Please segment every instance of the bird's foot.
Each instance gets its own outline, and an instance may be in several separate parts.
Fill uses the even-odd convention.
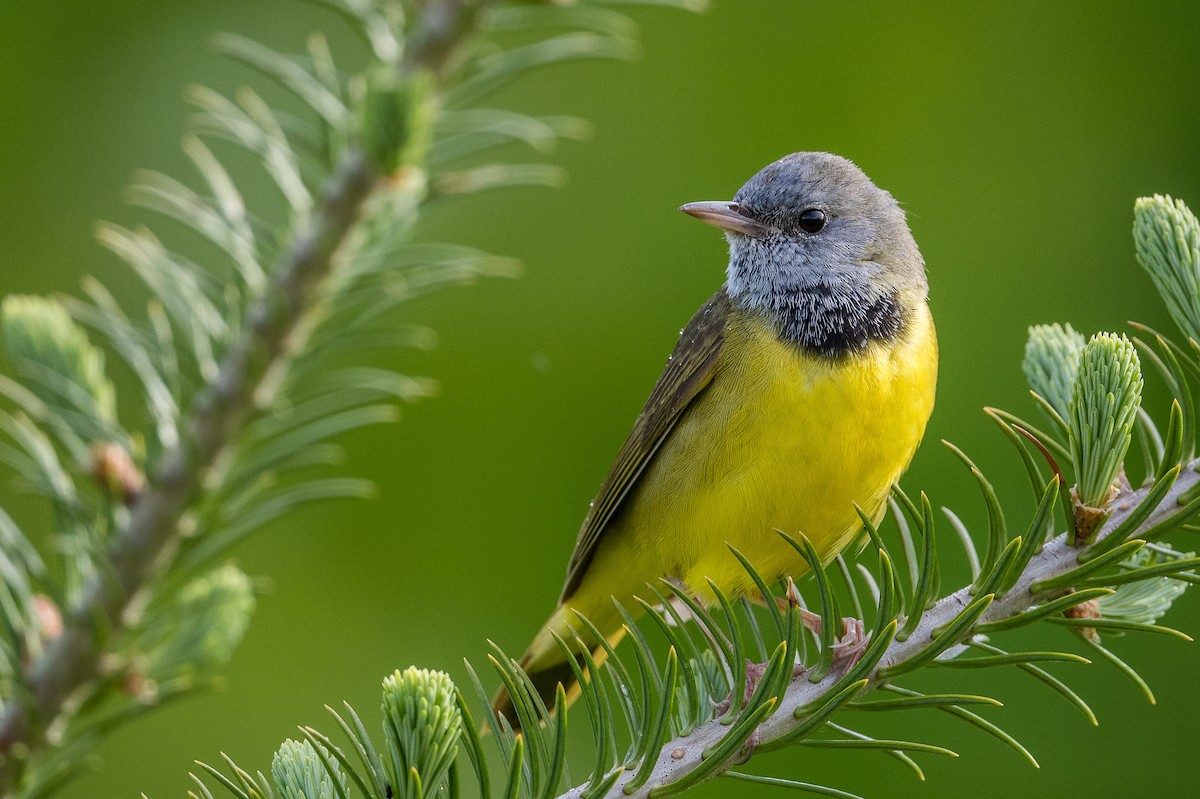
[[[849,669],[858,663],[870,641],[870,637],[862,620],[848,617],[842,619],[843,634],[836,638],[832,646],[834,664]],[[815,634],[820,635],[822,628],[821,616],[804,609],[800,610],[802,623]]]
[[[756,727],[755,729],[743,744],[741,751],[736,763],[738,765],[743,764],[749,760],[757,746],[761,740],[760,728]]]
[[[739,708],[747,704],[756,689],[766,669],[767,663],[755,663],[747,659],[744,665],[745,677],[742,695],[736,703]],[[733,688],[728,696],[720,702],[710,702],[717,715],[724,715],[730,708],[735,700]]]
[[[833,646],[834,652],[834,662],[841,664],[847,669],[853,668],[862,657],[870,641],[870,635],[866,630],[862,620],[855,618],[843,618],[843,635],[839,637]]]
[[[741,705],[745,705],[756,690],[766,670],[766,664],[757,664],[746,661],[746,682]],[[746,762],[750,759],[761,740],[760,726],[755,728],[743,744],[737,761],[739,765]],[[802,674],[807,670],[803,664],[797,663],[793,665],[792,674],[793,678]],[[718,706],[718,713],[723,714],[729,708],[729,698]]]
[[[742,694],[737,707],[745,706],[756,691],[767,668],[767,663],[754,663],[746,659],[744,667],[746,676]],[[732,704],[734,698],[732,689],[730,693],[722,702],[710,702],[717,715],[722,715],[728,711]],[[793,665],[792,677],[798,676],[806,672],[806,668],[803,664],[797,663]]]
[[[843,665],[848,669],[857,664],[869,643],[870,637],[862,620],[847,617],[842,619],[843,634],[835,639],[833,646],[835,665]],[[800,606],[799,593],[792,579],[787,577],[784,595],[773,597],[773,601],[781,611],[786,611],[790,606],[796,607],[803,625],[819,637],[822,629],[822,620],[820,615]],[[750,598],[752,602],[766,607],[766,602],[761,599]],[[797,667],[795,674],[802,672],[804,667]]]

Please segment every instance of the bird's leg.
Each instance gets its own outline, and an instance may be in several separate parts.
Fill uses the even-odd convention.
[[[661,612],[664,620],[669,626],[678,626],[689,621],[696,621],[696,616],[686,602],[678,596],[672,595],[667,600],[665,604],[655,604],[654,609]],[[667,604],[674,612],[667,612]]]
[[[745,660],[745,676],[743,695],[738,706],[746,705],[757,688],[767,667],[767,663],[755,663]],[[784,596],[771,598],[784,610],[794,607],[800,610],[802,621],[806,613],[816,619],[819,625],[820,618],[800,607],[800,598],[794,583],[789,576]],[[733,700],[733,693],[731,689],[730,695],[720,703],[714,703],[714,707],[721,715],[728,710]],[[792,675],[794,677],[805,672],[807,667],[800,663],[794,663]],[[761,597],[750,601],[765,608],[765,602]],[[752,750],[751,741],[756,741],[757,731],[748,740],[747,746]]]
[[[858,663],[870,640],[862,620],[854,618],[842,618],[843,634],[832,643],[833,663],[848,669]],[[770,598],[783,612],[795,607],[803,625],[819,637],[822,630],[822,617],[801,606],[800,597],[793,580],[788,576],[784,595]],[[757,663],[747,660],[745,664],[745,679],[741,697],[736,698],[739,707],[746,705],[758,687],[766,670],[767,663]],[[757,728],[748,738],[742,748],[741,762],[749,759],[761,737]],[[732,689],[729,696],[719,703],[712,703],[717,715],[725,714],[736,700]],[[794,663],[792,673],[793,678],[805,672],[807,668],[801,663]],[[765,607],[767,599],[760,597],[747,597],[750,602]]]
[[[786,578],[786,585],[784,595],[774,599],[785,612],[791,609],[798,610],[802,621],[807,626],[809,622],[808,617],[814,617],[819,625],[820,617],[807,611],[801,604],[801,598],[793,580],[790,576]],[[760,741],[760,727],[756,727],[743,745],[741,750],[740,763],[749,760]],[[757,676],[751,688],[748,671],[746,702],[752,694],[765,670],[765,663],[757,671]],[[795,661],[792,665],[792,679],[807,671],[805,664]]]
[[[747,659],[744,664],[745,676],[743,693],[738,702],[739,707],[744,706],[750,699],[756,689],[766,669],[767,663],[755,663]],[[734,700],[734,692],[731,688],[729,695],[720,702],[711,702],[712,706],[718,715],[722,715],[729,710]]]
[[[842,618],[843,634],[835,640],[832,646],[834,663],[848,669],[858,663],[870,640],[862,620],[855,618]],[[815,634],[820,635],[823,625],[821,616],[808,610],[800,605],[800,597],[793,580],[789,576],[786,580],[785,595],[771,598],[781,610],[796,609],[804,626]],[[740,699],[740,706],[748,703],[758,686],[766,669],[766,663],[757,664],[747,660],[745,664],[746,676],[743,695]],[[757,728],[747,739],[742,748],[740,763],[749,759],[760,740],[760,733]],[[733,699],[733,691],[723,702],[713,704],[719,714],[726,713]],[[794,663],[792,674],[793,678],[805,672],[807,667],[801,663]],[[761,597],[748,599],[754,603],[766,607],[766,601]]]
[[[870,640],[862,620],[845,616],[842,620],[843,634],[833,643],[834,663],[850,668],[857,664]],[[786,611],[790,605],[799,605],[798,593],[792,578],[788,577],[785,595],[771,598],[780,610]],[[821,616],[803,607],[798,608],[802,624],[816,635],[820,635],[822,628]],[[766,607],[766,601],[761,597],[748,597],[748,601],[761,607]],[[794,675],[804,671],[804,666],[795,666]]]

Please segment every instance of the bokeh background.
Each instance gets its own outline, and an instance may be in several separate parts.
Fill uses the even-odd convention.
[[[1196,3],[814,3],[797,0],[716,0],[707,14],[638,10],[643,54],[633,63],[587,63],[541,72],[495,100],[518,111],[579,114],[595,125],[591,142],[565,146],[552,156],[571,176],[564,189],[517,189],[440,204],[421,227],[421,238],[471,244],[522,259],[525,277],[453,290],[409,305],[404,315],[440,332],[435,352],[397,354],[391,362],[441,381],[441,397],[407,410],[400,425],[347,437],[347,470],[377,481],[377,500],[328,504],[286,519],[236,551],[240,565],[265,579],[258,615],[219,692],[169,707],[111,736],[95,769],[62,796],[181,796],[193,758],[215,761],[221,751],[264,770],[274,749],[300,723],[324,724],[322,705],[347,699],[374,720],[382,675],[409,664],[445,668],[462,680],[464,655],[480,661],[488,637],[518,652],[554,603],[580,518],[684,322],[721,281],[726,251],[719,235],[674,211],[683,201],[727,198],[760,166],[792,150],[823,149],[847,155],[903,202],[926,259],[943,354],[939,396],[929,435],[906,480],[978,527],[983,517],[974,485],[937,440],[953,439],[1005,484],[1010,518],[1021,524],[1031,511],[1023,479],[980,407],[992,404],[1031,414],[1018,365],[1028,324],[1067,320],[1081,330],[1122,329],[1127,319],[1170,325],[1132,254],[1130,227],[1135,196],[1169,191],[1199,207],[1200,60],[1194,58],[1200,8]],[[118,263],[90,239],[94,219],[143,219],[120,204],[121,188],[139,166],[189,175],[177,145],[188,112],[181,90],[194,81],[228,89],[251,77],[211,53],[209,34],[234,30],[286,49],[300,49],[309,29],[339,29],[332,16],[294,0],[64,0],[24,3],[0,1],[0,291],[74,292],[84,272],[131,288]],[[1179,641],[1125,638],[1111,643],[1156,686],[1156,707],[1107,666],[1061,668],[1102,716],[1096,730],[1056,695],[1019,673],[933,675],[917,686],[991,691],[1007,703],[990,716],[1025,740],[1043,764],[1039,771],[975,729],[933,712],[868,728],[925,735],[964,754],[959,760],[925,758],[926,784],[883,755],[791,750],[760,759],[756,770],[837,784],[868,796],[1123,796],[1193,793],[1200,651]],[[1200,598],[1193,592],[1173,608],[1167,622],[1200,630]],[[771,793],[726,781],[696,792],[703,797]],[[1167,404],[1158,382],[1150,379],[1146,407],[1160,415]],[[1033,642],[1073,646],[1057,628]],[[3,503],[24,507],[5,486]]]

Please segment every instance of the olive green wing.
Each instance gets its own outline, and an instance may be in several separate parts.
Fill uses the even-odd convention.
[[[700,308],[683,331],[663,371],[584,519],[569,565],[567,577],[560,601],[566,601],[577,589],[606,527],[689,405],[712,380],[723,343],[730,304],[726,291],[722,288]]]

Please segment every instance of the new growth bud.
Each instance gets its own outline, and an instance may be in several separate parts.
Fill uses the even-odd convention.
[[[347,780],[335,761],[323,747],[319,752],[310,741],[299,742],[288,738],[281,746],[272,760],[271,773],[281,799],[335,799],[347,795]],[[340,791],[335,785],[335,778]]]
[[[392,175],[403,168],[420,165],[431,140],[433,122],[436,115],[434,103],[436,97],[432,76],[422,73],[402,77],[391,67],[380,67],[366,76],[366,83],[358,114],[359,130],[364,149],[377,167],[385,174]]]
[[[64,307],[57,301],[41,297],[13,295],[5,298],[0,306],[5,346],[16,367],[28,378],[30,388],[44,402],[53,407],[68,407],[104,423],[112,423],[116,417],[115,389],[105,374],[103,353],[91,344],[82,328],[72,320]]]
[[[205,674],[226,664],[244,635],[255,607],[255,602],[250,577],[232,565],[225,565],[201,576],[182,587],[173,608],[148,616],[156,621],[138,636],[136,650],[145,660],[145,676],[160,683],[171,679]]]
[[[144,476],[134,463],[127,450],[119,444],[112,442],[98,442],[92,446],[91,472],[97,483],[110,495],[126,505],[132,504],[140,494],[144,486]]]
[[[383,706],[385,731],[391,766],[392,784],[400,789],[399,796],[408,799],[436,795],[456,755],[462,727],[461,712],[457,704],[455,687],[449,676],[443,672],[410,667],[402,672],[397,670],[383,681]]]
[[[1138,199],[1135,204],[1134,240],[1137,259],[1149,274],[1177,325],[1189,337],[1200,342],[1200,222],[1184,203],[1169,196],[1155,195]]]
[[[1029,387],[1043,398],[1065,419],[1068,414],[1081,356],[1085,346],[1085,338],[1069,325],[1049,324],[1030,327],[1022,365]]]
[[[1092,337],[1083,350],[1069,410],[1070,445],[1076,472],[1076,497],[1079,504],[1094,509],[1103,509],[1112,498],[1114,486],[1122,472],[1122,464],[1130,443],[1143,385],[1139,360],[1133,344],[1123,335],[1101,333]],[[1080,537],[1086,541],[1092,530],[1079,530]]]

